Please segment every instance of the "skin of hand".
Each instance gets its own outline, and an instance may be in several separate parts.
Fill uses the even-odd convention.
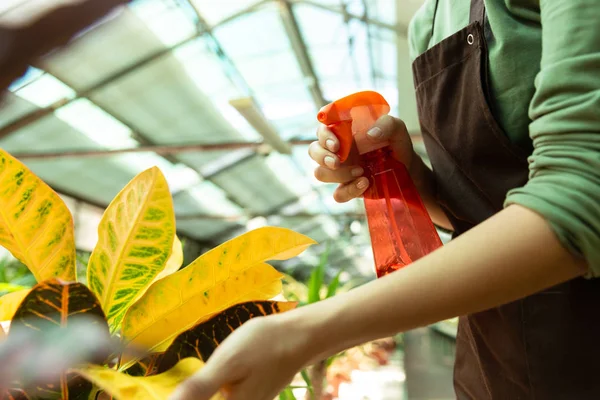
[[[585,260],[577,257],[564,248],[545,219],[529,209],[516,205],[511,205],[436,251],[393,273],[338,296],[284,313],[252,320],[238,329],[219,346],[204,368],[182,385],[171,400],[207,400],[220,389],[225,389],[228,400],[272,400],[290,381],[296,372],[305,366],[357,345],[453,317],[481,311],[519,299],[582,275],[587,268]]]
[[[452,230],[452,226],[444,212],[437,203],[435,191],[435,180],[432,172],[414,150],[410,136],[403,121],[388,115],[381,117],[367,133],[367,137],[374,142],[383,142],[388,141],[395,157],[406,166],[434,223],[446,229]],[[316,178],[322,182],[339,184],[333,196],[336,201],[342,203],[363,195],[369,185],[369,179],[363,175],[365,170],[358,165],[359,158],[354,148],[346,162],[341,163],[336,153],[339,149],[339,140],[326,126],[322,125],[317,130],[317,140],[309,146],[309,155],[318,165],[314,173]]]
[[[306,347],[307,336],[300,332],[295,332],[293,327],[281,324],[279,319],[268,317],[258,317],[247,322],[231,334],[215,351],[203,369],[192,378],[183,383],[169,400],[209,399],[218,391],[229,400],[241,400],[274,399],[302,368],[306,361],[297,351]]]

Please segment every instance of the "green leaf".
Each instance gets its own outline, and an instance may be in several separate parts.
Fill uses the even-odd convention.
[[[9,293],[10,293],[22,290],[29,289],[28,287],[10,283],[0,283],[0,292]]]
[[[311,395],[311,398],[314,399],[314,392],[311,380],[306,369],[304,369],[300,371],[302,379],[303,379],[307,386],[307,388]]]
[[[293,393],[292,388],[289,387],[285,389],[279,394],[279,400],[296,400],[296,398],[294,394]]]
[[[175,220],[172,199],[166,179],[158,168],[153,167],[137,175],[115,198],[107,208],[98,227],[99,238],[96,246],[90,257],[87,273],[88,283],[92,291],[98,296],[112,332],[118,331],[125,313],[138,297],[163,270],[172,251],[175,233]]]
[[[219,344],[223,342],[233,331],[252,318],[284,312],[294,308],[297,304],[292,302],[260,301],[255,302],[248,302],[236,305],[225,310],[210,319],[179,335],[165,352],[159,364],[158,373],[163,372],[171,368],[180,360],[189,357],[200,357],[203,361],[207,361]]]
[[[340,283],[340,278],[342,271],[340,271],[329,284],[326,297],[327,298],[333,297],[336,293]]]
[[[309,281],[308,288],[308,302],[309,304],[317,302],[321,300],[320,291],[324,283],[324,280],[326,268],[330,250],[330,246],[328,242],[325,252],[322,253],[319,265],[312,271]]]

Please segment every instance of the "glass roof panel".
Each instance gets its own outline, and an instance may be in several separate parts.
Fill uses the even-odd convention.
[[[38,107],[18,96],[7,91],[0,100],[0,127],[3,127],[20,118],[36,110]]]
[[[207,210],[212,213],[219,215],[236,216],[243,215],[243,210],[228,199],[226,193],[220,188],[210,181],[203,181],[203,182],[187,191],[202,208]]]
[[[191,0],[191,1],[210,25],[214,25],[226,18],[232,16],[232,15],[260,2],[260,0],[222,0],[218,1],[212,0]]]
[[[302,173],[301,165],[295,164],[294,162],[289,156],[280,154],[276,152],[272,152],[265,160],[267,165],[279,179],[284,186],[290,191],[296,195],[301,196],[311,191],[312,189],[309,181],[304,173]]]
[[[100,145],[109,149],[114,149],[135,147],[140,144],[131,137],[132,132],[129,128],[87,99],[78,99],[62,107],[55,111],[55,115],[60,119],[67,123]]]
[[[177,221],[177,230],[182,232],[192,238],[202,240],[207,240],[214,243],[220,243],[220,241],[216,241],[214,237],[225,231],[231,230],[231,229],[241,225],[235,223],[223,221],[206,219],[198,219],[194,220],[181,220]]]
[[[397,23],[397,7],[396,9],[397,0],[366,0],[368,14],[370,18],[393,25]],[[412,8],[416,3],[424,1],[422,0],[403,0],[402,3],[403,7]]]
[[[283,25],[278,8],[273,5],[254,13],[242,16],[230,23],[219,27],[214,31],[215,37],[223,48],[228,57],[232,60],[267,117],[277,126],[278,120],[288,118],[309,112],[316,113],[316,108],[307,88],[305,80]],[[255,28],[260,25],[260,29]]]
[[[39,107],[46,107],[62,99],[70,99],[75,97],[75,93],[73,89],[69,87],[48,73],[45,73],[32,80],[27,84],[14,92],[15,94]]]
[[[229,100],[235,98],[242,96],[242,92],[235,86],[225,72],[221,62],[210,48],[203,37],[189,43],[174,50],[173,55],[181,62],[186,73],[199,89],[211,99],[218,110],[229,123],[234,127],[236,131],[243,135],[244,140],[255,141],[261,137],[238,112],[229,104]]]
[[[28,67],[25,73],[20,77],[14,81],[12,83],[9,87],[9,91],[13,92],[26,85],[30,83],[42,75],[44,71],[34,67]]]
[[[164,0],[147,0],[134,2],[130,7],[139,18],[146,23],[147,27],[167,46],[172,46],[192,36],[196,33],[196,27],[189,15],[177,2]]]

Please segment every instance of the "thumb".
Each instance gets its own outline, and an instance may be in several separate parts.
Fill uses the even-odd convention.
[[[394,142],[406,141],[410,139],[406,126],[402,120],[388,115],[384,115],[377,120],[373,126],[367,133],[367,137],[374,142],[379,142],[387,140]]]
[[[367,137],[372,141],[376,143],[378,142],[389,141],[390,146],[399,160],[406,164],[410,164],[414,150],[413,149],[412,142],[406,126],[402,120],[388,115],[386,115],[379,118],[371,129],[367,133]]]

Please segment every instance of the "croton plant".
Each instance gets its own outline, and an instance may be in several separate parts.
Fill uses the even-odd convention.
[[[38,283],[32,288],[10,293],[0,298],[0,321],[11,321],[7,332],[0,328],[0,346],[18,335],[66,330],[78,321],[84,321],[94,327],[94,338],[102,337],[109,342],[118,341],[120,350],[100,357],[84,357],[79,365],[68,365],[57,374],[59,378],[27,386],[19,377],[0,387],[0,398],[89,399],[104,397],[119,399],[167,398],[179,383],[199,369],[214,350],[232,331],[251,318],[291,310],[297,303],[273,300],[282,290],[282,275],[266,261],[293,258],[315,243],[312,239],[283,228],[267,227],[248,232],[205,253],[184,268],[181,243],[176,236],[174,207],[167,182],[158,168],[151,168],[139,174],[118,194],[105,211],[98,228],[98,241],[87,266],[87,279],[77,278],[73,217],[65,204],[52,189],[20,162],[5,151],[0,150],[0,243],[31,270]],[[2,359],[0,363],[6,366],[12,360]],[[57,354],[56,366],[60,365],[61,354]],[[91,340],[92,336],[85,335],[80,339]]]

